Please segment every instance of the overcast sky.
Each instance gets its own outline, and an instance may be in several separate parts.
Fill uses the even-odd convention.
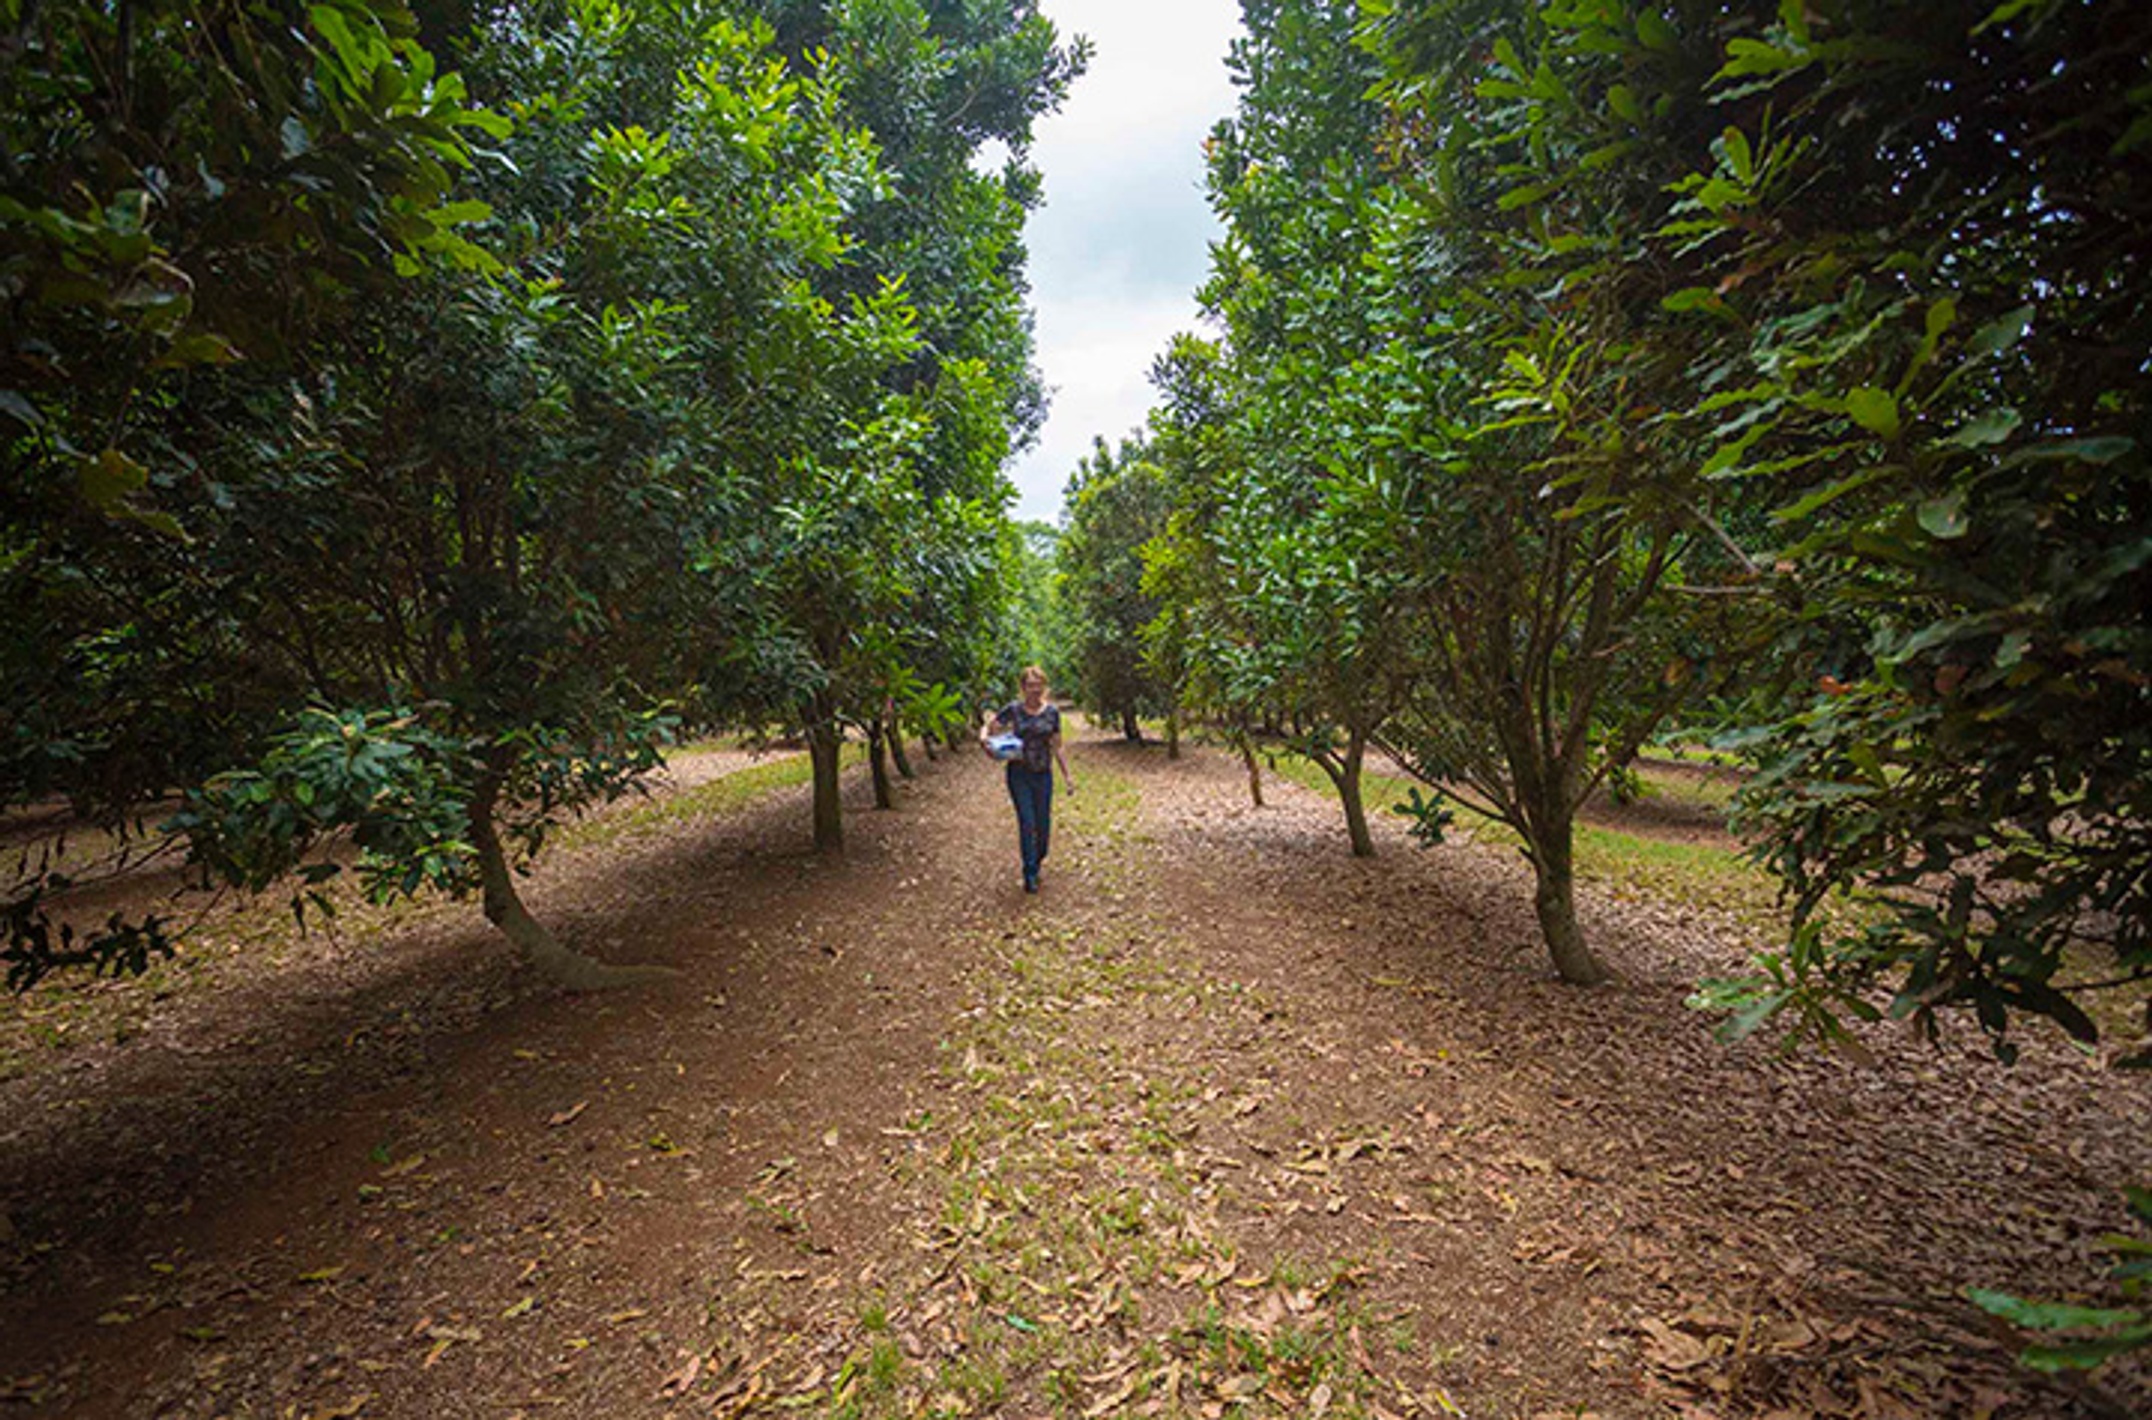
[[[1052,411],[1037,445],[1014,465],[1018,517],[1057,520],[1065,481],[1097,433],[1115,440],[1139,424],[1152,401],[1146,371],[1174,332],[1198,327],[1193,294],[1206,275],[1209,242],[1219,233],[1203,196],[1201,142],[1216,121],[1231,114],[1235,97],[1223,61],[1239,23],[1239,0],[1043,0],[1042,7],[1064,37],[1086,35],[1096,47],[1090,69],[1076,84],[1064,109],[1038,125],[1032,157],[1044,175],[1045,199],[1027,228],[1040,369],[1052,393]]]

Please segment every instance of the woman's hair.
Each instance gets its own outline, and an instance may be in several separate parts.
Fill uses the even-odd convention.
[[[1043,668],[1035,664],[1024,666],[1019,675],[1019,685],[1035,680],[1044,685],[1049,684],[1048,678]]]

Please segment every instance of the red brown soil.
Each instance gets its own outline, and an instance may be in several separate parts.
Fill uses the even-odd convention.
[[[2007,1072],[1970,1046],[1934,1050],[1879,1031],[1870,1065],[1719,1046],[1681,1000],[1699,975],[1737,965],[1747,944],[1676,903],[1586,897],[1586,928],[1624,983],[1581,994],[1549,980],[1520,864],[1470,844],[1421,853],[1385,823],[1377,860],[1347,857],[1334,806],[1281,782],[1258,812],[1233,761],[1095,741],[1074,747],[1084,794],[1064,802],[1045,893],[1018,891],[1009,810],[992,770],[971,756],[930,767],[879,815],[854,780],[844,860],[807,853],[804,791],[549,859],[531,887],[532,909],[601,955],[678,967],[666,987],[590,998],[544,990],[465,906],[429,909],[357,942],[294,948],[284,964],[135,1003],[131,1039],[76,1047],[4,1084],[7,1290],[0,1313],[0,1397],[49,1416],[1270,1415],[2056,1415],[2152,1413],[2144,1372],[2105,1373],[2096,1392],[2023,1373],[1958,1292],[1972,1282],[2052,1295],[2082,1290],[2119,1212],[2113,1186],[2147,1174],[2147,1088],[2045,1039]]]

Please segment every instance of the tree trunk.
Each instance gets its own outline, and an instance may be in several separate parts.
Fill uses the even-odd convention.
[[[903,731],[900,723],[894,719],[888,724],[887,739],[893,764],[899,776],[906,781],[914,780],[917,776],[906,749]]]
[[[1531,856],[1536,875],[1535,909],[1556,970],[1564,982],[1581,986],[1599,985],[1611,979],[1611,975],[1586,944],[1574,913],[1573,820],[1569,814],[1554,814],[1545,823],[1535,824],[1531,840]]]
[[[813,702],[813,716],[807,730],[813,775],[813,841],[817,851],[842,853],[844,842],[840,781],[842,737],[841,729],[823,697],[817,696]]]
[[[1261,808],[1264,804],[1260,767],[1249,736],[1244,733],[1240,737],[1240,747],[1248,775],[1251,798],[1254,807]]]
[[[1366,742],[1355,733],[1350,739],[1339,770],[1333,775],[1342,801],[1353,855],[1357,857],[1373,857],[1375,852],[1365,812],[1362,791],[1362,767]]]
[[[614,988],[666,979],[676,974],[659,966],[613,966],[584,956],[570,949],[528,912],[515,889],[514,877],[500,841],[494,817],[502,781],[499,773],[483,779],[469,809],[469,826],[478,855],[484,916],[507,937],[542,975],[569,989],[583,991]]]
[[[1169,760],[1177,760],[1180,756],[1180,725],[1178,708],[1169,709],[1166,720],[1167,754]]]
[[[876,810],[887,810],[893,808],[893,798],[886,753],[888,734],[881,720],[870,720],[868,727],[869,755]]]
[[[938,762],[938,755],[934,735],[930,733],[922,734],[922,746],[927,760],[930,764]]]
[[[1121,710],[1122,732],[1126,741],[1134,743],[1142,743],[1142,734],[1135,709],[1131,707],[1126,707]]]

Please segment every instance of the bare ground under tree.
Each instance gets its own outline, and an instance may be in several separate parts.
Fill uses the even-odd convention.
[[[2108,1187],[2147,1170],[2145,1087],[2045,1041],[2014,1071],[1877,1032],[1872,1065],[1723,1049],[1679,1002],[1696,975],[1739,957],[1739,927],[1677,902],[1582,893],[1584,923],[1625,983],[1586,994],[1552,984],[1533,933],[1529,874],[1501,850],[1462,844],[1421,854],[1381,823],[1378,859],[1350,859],[1330,803],[1282,783],[1256,812],[1235,762],[1090,741],[1075,747],[1083,793],[1063,801],[1044,895],[1020,893],[1007,803],[990,769],[969,757],[928,770],[889,814],[855,813],[841,864],[807,854],[805,792],[588,843],[542,868],[531,904],[585,945],[682,972],[653,990],[584,999],[538,990],[471,910],[423,912],[356,953],[308,948],[237,993],[189,988],[139,1010],[133,1036],[6,1084],[12,1131],[1,1172],[13,1258],[0,1344],[6,1396],[48,1415],[1447,1415],[2073,1414],[2102,1401],[2023,1374],[1956,1293],[1968,1281],[2067,1292],[2092,1273],[2093,1234],[2120,1221]],[[2106,1378],[2121,1413],[2152,1400],[2141,1373]]]

